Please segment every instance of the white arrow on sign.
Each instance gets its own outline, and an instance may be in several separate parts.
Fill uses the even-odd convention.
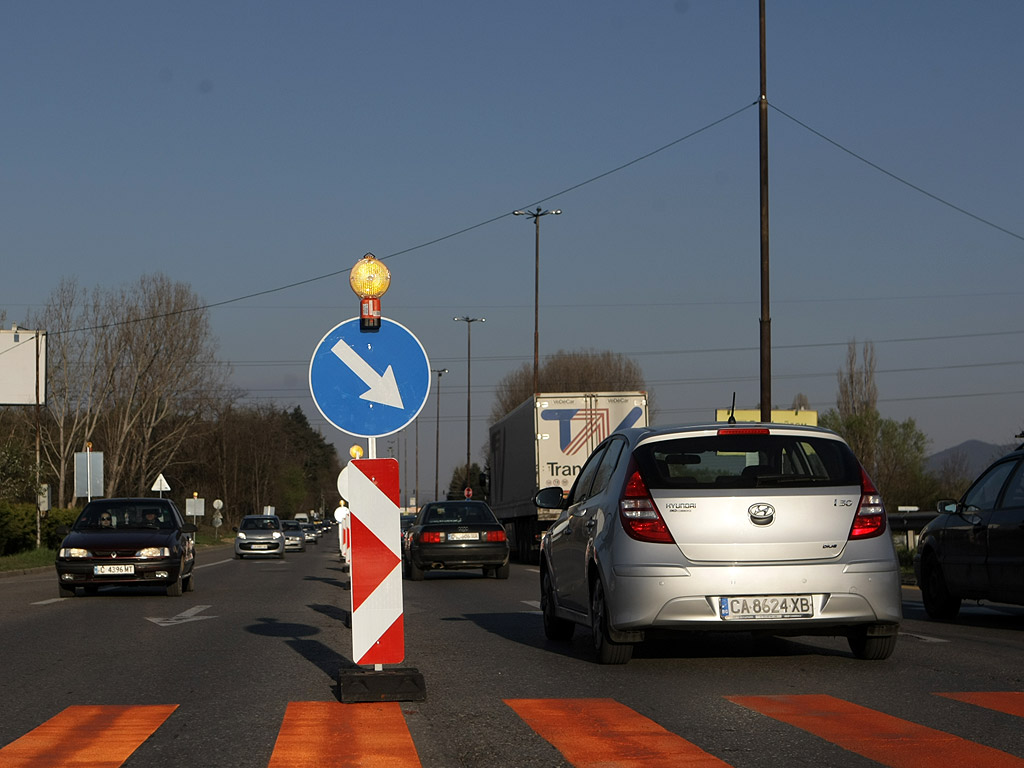
[[[359,397],[366,400],[400,409],[405,408],[397,385],[392,367],[389,365],[383,375],[379,374],[353,349],[342,339],[333,346],[331,351],[337,357],[362,381],[370,388]]]
[[[159,618],[147,617],[148,620],[160,626],[174,626],[192,621],[214,618],[214,616],[198,616],[197,614],[212,606],[206,605],[197,605],[171,618]]]

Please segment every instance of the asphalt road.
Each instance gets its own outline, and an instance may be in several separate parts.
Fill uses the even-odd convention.
[[[916,589],[905,588],[903,633],[893,658],[883,662],[857,661],[842,638],[756,639],[746,635],[694,637],[643,645],[625,667],[602,667],[589,660],[589,633],[580,629],[571,645],[551,645],[544,638],[538,609],[536,568],[515,564],[507,582],[467,573],[430,574],[424,582],[404,582],[405,665],[423,674],[427,700],[387,705],[338,703],[338,673],[352,668],[348,578],[337,557],[336,538],[332,535],[307,551],[276,560],[234,560],[229,548],[201,551],[196,591],[179,597],[109,588],[96,596],[59,599],[53,572],[34,572],[0,580],[0,642],[5,658],[0,675],[0,764],[55,767],[73,746],[89,745],[113,764],[133,768],[314,765],[420,765],[432,768],[465,766],[670,765],[727,765],[739,767],[914,765],[1024,765],[1024,667],[1021,663],[1024,608],[967,606],[956,625],[926,621]],[[122,759],[112,757],[135,715],[155,718]]]

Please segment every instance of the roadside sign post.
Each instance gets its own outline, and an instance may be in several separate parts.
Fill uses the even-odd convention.
[[[169,492],[171,488],[168,483],[163,474],[161,472],[151,488],[151,491],[155,491],[159,492],[159,497],[162,498],[164,492]]]
[[[223,502],[220,498],[213,501],[213,506],[215,511],[213,516],[212,523],[215,529],[215,535],[214,540],[219,542],[219,528],[223,523],[223,518],[221,512],[223,508]]]
[[[92,442],[86,444],[86,452],[75,452],[75,496],[79,498],[85,497],[89,502],[94,497],[104,497],[103,452],[92,451]]]
[[[205,498],[200,498],[194,493],[192,499],[186,499],[186,516],[195,517],[203,517],[205,514]]]

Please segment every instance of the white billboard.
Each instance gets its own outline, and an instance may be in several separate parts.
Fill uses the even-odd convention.
[[[40,331],[20,329],[15,325],[11,330],[0,330],[0,405],[25,405],[46,404],[46,331]]]

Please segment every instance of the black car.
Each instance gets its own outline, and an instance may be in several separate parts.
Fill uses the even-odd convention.
[[[484,576],[494,575],[497,579],[507,579],[510,573],[509,546],[504,529],[486,503],[478,501],[457,500],[429,503],[422,508],[411,525],[403,534],[403,573],[407,579],[415,581],[422,580],[427,570],[482,569]]]
[[[937,506],[940,514],[925,526],[921,533],[914,564],[926,613],[934,620],[954,620],[958,614],[963,599],[981,600],[1024,605],[1024,445],[987,468],[959,500],[941,500]]]
[[[121,498],[97,500],[88,503],[62,541],[55,561],[60,597],[74,597],[79,586],[92,595],[103,585],[165,587],[168,595],[179,596],[184,591],[194,591],[194,524],[186,523],[173,501],[161,498]]]

